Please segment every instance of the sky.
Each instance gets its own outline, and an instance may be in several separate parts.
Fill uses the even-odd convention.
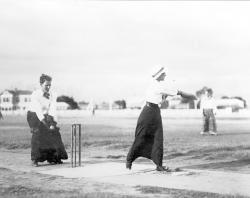
[[[167,77],[175,79],[177,87],[181,90],[194,93],[204,86],[212,87],[215,97],[228,96],[240,96],[250,101],[250,77],[250,2],[244,1],[137,1],[91,1],[69,0],[0,0],[0,90],[17,88],[32,90],[39,86],[39,77],[43,73],[53,76],[52,86],[57,93],[72,96],[78,101],[99,101],[135,98],[143,98],[146,90],[151,68],[157,65],[164,65],[167,70]]]

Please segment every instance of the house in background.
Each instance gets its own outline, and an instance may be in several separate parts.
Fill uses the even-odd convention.
[[[57,102],[56,104],[56,108],[58,111],[67,110],[70,108],[70,105],[65,102]]]
[[[11,114],[15,112],[17,112],[21,113],[26,111],[31,101],[31,93],[33,92],[26,90],[20,90],[16,89],[14,90],[5,90],[1,93],[0,94],[0,108],[2,113],[5,114]]]
[[[81,110],[87,110],[89,103],[84,101],[80,101],[79,103],[78,101],[78,105]]]
[[[245,108],[244,101],[234,98],[223,98],[221,99],[216,99],[216,104],[218,109],[229,109],[233,112],[236,112],[240,110],[238,109],[242,109]]]
[[[97,103],[97,108],[100,110],[110,110],[110,103],[106,102],[102,102],[98,104]]]
[[[0,95],[0,108],[2,112],[6,112],[11,111],[14,109],[14,103],[13,105],[14,97],[13,91],[7,90],[3,91]]]
[[[31,100],[31,96],[32,92],[27,90],[19,90],[17,93],[18,99],[18,103],[16,104],[17,108],[17,110],[21,111],[25,111],[23,112],[27,111],[27,109],[30,104]]]
[[[20,90],[17,89],[13,90],[5,90],[1,93],[0,94],[0,110],[2,113],[3,114],[25,114],[29,106],[31,101],[31,97],[32,91],[26,90]],[[69,109],[69,104],[68,104],[64,102],[57,102],[56,107],[57,110],[65,110]]]
[[[173,97],[169,97],[171,98],[167,99],[168,104],[168,108],[171,109],[195,109],[196,105],[195,107],[195,102],[194,100],[184,99],[179,96],[175,96]]]
[[[159,105],[161,109],[194,109],[195,107],[195,101],[193,100],[184,100],[180,97],[179,96],[175,96],[173,97],[169,97],[165,100]],[[135,98],[130,98],[126,100],[127,104],[127,108],[132,109],[141,109],[145,105],[145,101],[143,101],[141,97],[136,97],[138,98],[133,97]]]

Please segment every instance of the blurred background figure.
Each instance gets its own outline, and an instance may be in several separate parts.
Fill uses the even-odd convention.
[[[0,120],[3,119],[3,116],[0,110]]]
[[[202,112],[203,118],[203,130],[199,133],[202,135],[208,134],[213,135],[217,135],[217,129],[216,120],[215,116],[217,112],[217,108],[215,99],[213,97],[213,90],[209,88],[207,89],[206,89],[204,94],[201,99],[200,108]]]
[[[96,105],[94,101],[92,100],[91,100],[88,105],[87,109],[91,112],[92,116],[94,116],[95,115]]]

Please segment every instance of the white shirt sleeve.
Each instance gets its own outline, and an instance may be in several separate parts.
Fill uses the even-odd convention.
[[[171,81],[170,80],[166,81],[160,82],[160,92],[161,94],[165,94],[170,96],[174,96],[177,95],[178,91],[174,82],[175,81]]]
[[[208,96],[202,95],[201,94],[200,105],[200,111],[203,115],[203,112],[205,105],[207,97]]]
[[[217,114],[217,107],[215,99],[213,97],[212,101],[213,99],[213,110],[214,114]]]
[[[34,91],[31,96],[31,105],[30,110],[36,113],[37,116],[40,121],[42,121],[44,117],[42,109],[42,106],[40,102],[39,101],[39,97],[42,97],[40,96],[39,96],[39,92],[35,91]]]
[[[160,104],[162,100],[162,96],[165,95],[172,96],[177,95],[178,91],[177,90],[172,82],[168,80],[169,81],[161,81],[161,82],[154,80],[152,80],[149,87],[147,91],[146,97],[146,101],[149,102],[156,104]]]
[[[205,99],[201,98],[200,103],[200,111],[203,115],[204,104],[203,106],[204,100]]]
[[[56,105],[57,101],[56,103],[57,98],[57,94],[53,93],[52,95],[51,102],[48,114],[52,116],[53,116],[54,120],[57,121],[58,120],[57,115]]]

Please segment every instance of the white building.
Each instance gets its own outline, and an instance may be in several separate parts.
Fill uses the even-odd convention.
[[[15,89],[17,90],[6,90],[1,93],[0,94],[0,109],[3,114],[10,114],[18,112],[18,113],[21,112],[21,113],[26,111],[31,101],[31,91],[23,90],[19,90]]]
[[[236,110],[245,108],[244,106],[244,102],[241,100],[234,98],[230,98],[226,99],[216,99],[216,102],[217,108],[224,109],[231,109],[233,112],[236,108]]]
[[[27,90],[19,90],[15,89],[17,90],[6,90],[1,93],[0,94],[0,110],[4,115],[11,114],[25,114],[30,104],[31,100],[31,96],[32,92]],[[64,102],[57,102],[56,107],[57,110],[65,110],[69,109],[69,104],[68,104]]]
[[[56,109],[60,111],[69,109],[70,106],[68,106],[70,105],[64,102],[57,102],[56,107]]]
[[[0,110],[3,112],[12,111],[14,109],[13,98],[14,96],[12,92],[8,90],[5,90],[4,92],[0,94]]]

